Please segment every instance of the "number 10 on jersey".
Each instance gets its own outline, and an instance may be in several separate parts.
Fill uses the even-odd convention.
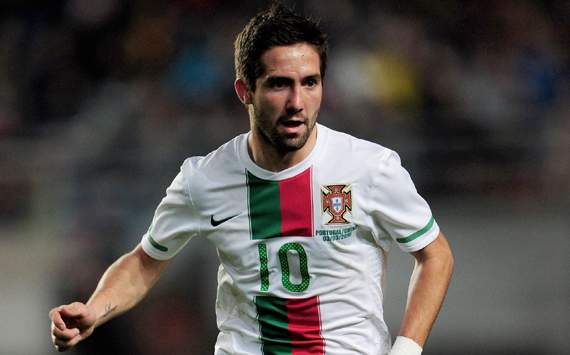
[[[277,256],[281,269],[281,282],[284,288],[292,292],[303,292],[309,287],[310,278],[308,268],[308,259],[306,251],[300,243],[290,242],[282,245],[277,252]],[[260,290],[266,293],[269,289],[269,270],[268,265],[270,261],[266,243],[259,243],[258,247],[260,263],[260,275],[261,285]],[[297,259],[299,264],[300,282],[294,283],[291,279],[291,271],[289,266],[290,258]],[[295,253],[297,254],[298,258],[292,258]]]

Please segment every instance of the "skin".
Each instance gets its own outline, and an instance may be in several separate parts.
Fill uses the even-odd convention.
[[[423,348],[444,300],[451,278],[454,266],[454,259],[449,243],[442,232],[434,241],[422,249],[411,254],[415,259],[415,264],[410,281],[406,308],[400,329],[399,335],[412,339]]]
[[[280,171],[301,162],[309,154],[316,144],[317,131],[315,125],[323,94],[320,70],[320,59],[315,49],[306,43],[275,47],[265,52],[261,59],[266,70],[256,81],[256,90],[252,93],[241,79],[236,80],[235,87],[238,97],[248,108],[251,130],[248,143],[250,154],[258,165],[270,171]],[[90,299],[85,303],[77,302],[53,308],[50,312],[52,339],[55,347],[60,351],[68,350],[92,334],[96,327],[127,311],[140,302],[159,279],[170,262],[156,260],[148,256],[139,244],[134,250],[118,259],[105,272]],[[399,334],[413,340],[423,347],[443,302],[453,270],[453,257],[445,236],[441,233],[437,239],[422,250],[412,253],[416,261],[410,282],[407,305]]]
[[[139,244],[134,250],[115,261],[107,270],[102,277],[96,289],[87,303],[76,302],[56,307],[49,312],[51,321],[52,341],[58,351],[66,351],[91,335],[96,327],[117,316],[127,311],[140,302],[157,281],[169,262],[156,260],[148,256]]]
[[[240,79],[236,80],[235,87],[236,92],[241,101],[247,106],[250,118],[251,133],[249,137],[248,145],[252,158],[259,166],[271,171],[281,171],[298,163],[308,156],[315,145],[317,133],[315,125],[322,99],[323,90],[320,69],[320,58],[316,50],[313,46],[303,43],[293,45],[272,47],[260,57],[266,71],[256,81],[256,92],[249,91],[244,81]]]

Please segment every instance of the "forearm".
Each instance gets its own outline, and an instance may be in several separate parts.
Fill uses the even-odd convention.
[[[453,257],[446,240],[441,234],[433,248],[436,252],[414,255],[416,258],[416,264],[411,277],[406,308],[399,334],[413,340],[422,347],[423,347],[434,323],[445,297],[451,277],[453,269]]]
[[[115,317],[129,310],[141,301],[158,279],[167,262],[159,262],[151,260],[139,247],[131,252],[122,256],[109,267],[101,278],[95,290],[86,304],[92,309],[96,316],[96,327]]]

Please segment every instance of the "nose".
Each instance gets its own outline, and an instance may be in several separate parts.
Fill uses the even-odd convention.
[[[287,104],[286,110],[289,115],[293,115],[303,110],[303,104],[301,88],[301,87],[296,85],[291,88],[291,89]]]

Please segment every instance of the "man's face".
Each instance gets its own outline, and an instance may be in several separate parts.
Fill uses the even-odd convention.
[[[266,51],[261,58],[265,71],[256,81],[256,90],[251,95],[252,110],[251,117],[253,130],[257,130],[261,138],[281,152],[295,151],[303,147],[309,138],[314,127],[321,103],[322,95],[322,80],[320,70],[320,57],[315,48],[306,43],[294,44],[296,45],[274,47]]]

